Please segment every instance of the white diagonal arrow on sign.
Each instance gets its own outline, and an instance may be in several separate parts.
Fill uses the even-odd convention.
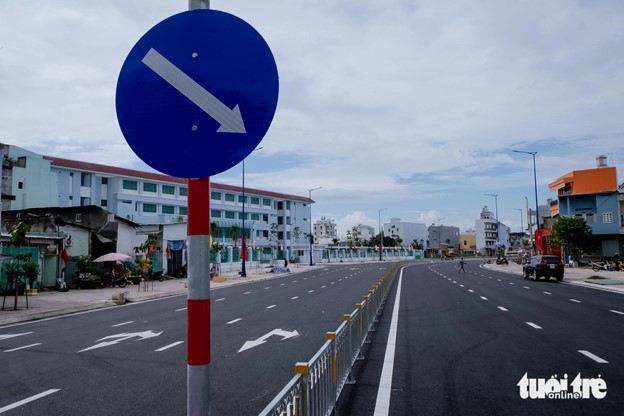
[[[124,333],[112,335],[97,340],[98,344],[79,351],[77,352],[82,352],[108,346],[113,345],[132,338],[138,337],[137,341],[159,336],[163,331],[157,333],[153,331],[149,330],[149,331],[140,332],[136,333]],[[113,339],[110,341],[103,341],[108,339]]]
[[[300,335],[296,330],[292,331],[287,331],[280,329],[274,329],[256,340],[250,341],[246,341],[244,345],[238,350],[239,353],[243,351],[247,350],[265,343],[267,339],[273,335],[281,336],[283,340]]]
[[[217,132],[228,133],[246,133],[245,126],[238,105],[231,109],[163,56],[151,47],[142,60],[142,62],[177,90],[214,119],[221,125]]]
[[[0,335],[0,341],[6,339],[7,339],[24,335],[32,334],[34,332],[27,332],[27,333],[9,334],[4,334]]]

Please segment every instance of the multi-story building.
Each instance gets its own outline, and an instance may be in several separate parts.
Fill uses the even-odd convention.
[[[463,254],[476,254],[476,233],[474,229],[470,229],[460,234],[459,251]]]
[[[457,227],[431,224],[428,228],[428,242],[426,243],[429,250],[433,256],[438,255],[443,255],[446,253],[454,252],[459,245],[459,228]]]
[[[316,221],[313,225],[313,234],[315,243],[323,245],[329,245],[333,244],[333,240],[338,238],[335,220],[326,218],[327,217],[321,217],[321,219]]]
[[[510,247],[509,237],[510,231],[509,227],[498,221],[493,213],[485,205],[480,215],[480,218],[475,221],[476,247],[478,252],[479,252],[483,255],[494,255],[500,247],[504,247],[505,250]]]
[[[405,247],[411,245],[413,241],[417,242],[422,249],[426,249],[427,245],[428,235],[427,225],[420,223],[406,222],[402,222],[400,218],[391,218],[390,223],[383,223],[384,232],[384,236],[388,236],[394,238],[400,238],[402,241],[401,245]]]
[[[361,224],[352,227],[350,231],[351,231],[351,238],[355,244],[359,244],[362,242],[369,240],[375,236],[375,231],[374,227]]]
[[[43,207],[64,207],[94,205],[101,207],[118,216],[139,224],[166,224],[186,221],[188,212],[188,193],[187,180],[160,174],[40,155],[13,145],[0,145],[4,153],[2,188],[3,210]],[[313,201],[307,197],[222,184],[211,182],[210,209],[210,221],[218,225],[216,240],[232,243],[231,229],[234,224],[242,229],[243,217],[245,222],[245,232],[250,246],[263,247],[279,247],[288,256],[304,256],[308,246],[304,235],[310,227],[310,205]]]
[[[600,155],[597,159],[597,168],[572,171],[560,177],[549,185],[550,190],[557,192],[558,201],[550,206],[552,216],[575,216],[584,218],[594,234],[601,239],[601,247],[600,256],[612,256],[616,253],[621,254],[624,248],[623,227],[624,222],[622,217],[624,198],[622,187],[618,185],[616,168],[607,166],[605,157]]]

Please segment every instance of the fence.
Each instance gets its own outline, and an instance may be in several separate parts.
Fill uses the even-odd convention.
[[[262,416],[307,416],[330,415],[334,410],[338,399],[345,385],[354,383],[352,368],[356,361],[364,358],[361,354],[362,347],[367,341],[368,333],[374,330],[373,324],[377,315],[380,311],[390,290],[398,263],[395,263],[363,298],[362,303],[357,303],[355,311],[344,315],[342,323],[335,332],[327,332],[326,341],[310,361],[295,363],[295,375],[259,415]]]

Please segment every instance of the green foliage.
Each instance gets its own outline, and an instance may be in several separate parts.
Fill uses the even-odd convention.
[[[137,254],[145,253],[149,252],[152,248],[157,251],[161,249],[161,243],[157,236],[153,235],[148,235],[148,237],[144,243],[140,245],[134,247],[134,252]]]
[[[583,253],[592,253],[596,251],[599,246],[599,242],[594,236],[591,227],[588,226],[584,218],[575,216],[573,217],[558,217],[554,225],[553,225],[551,238],[553,243],[560,245],[565,247],[567,252],[571,254],[577,261]]]

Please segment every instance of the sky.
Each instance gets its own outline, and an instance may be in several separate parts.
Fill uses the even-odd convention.
[[[479,1],[399,0],[383,1],[309,0],[211,0],[210,8],[233,14],[248,22],[264,37],[275,58],[279,75],[279,100],[273,121],[258,150],[251,153],[245,160],[245,186],[307,197],[314,187],[312,217],[335,219],[340,236],[357,223],[375,226],[396,217],[403,221],[459,227],[461,232],[473,227],[483,207],[498,211],[499,220],[515,231],[526,225],[526,205],[535,207],[533,157],[514,150],[536,152],[537,189],[540,206],[556,196],[547,185],[569,171],[595,168],[597,155],[607,155],[608,165],[618,167],[618,184],[623,182],[621,170],[624,159],[624,2],[617,0],[483,0]],[[16,145],[41,154],[141,170],[152,170],[133,153],[120,130],[115,110],[115,92],[121,66],[134,44],[155,24],[188,8],[187,0],[48,0],[44,2],[2,0],[0,4],[0,142]],[[213,182],[241,185],[243,167],[239,164],[211,178]]]

